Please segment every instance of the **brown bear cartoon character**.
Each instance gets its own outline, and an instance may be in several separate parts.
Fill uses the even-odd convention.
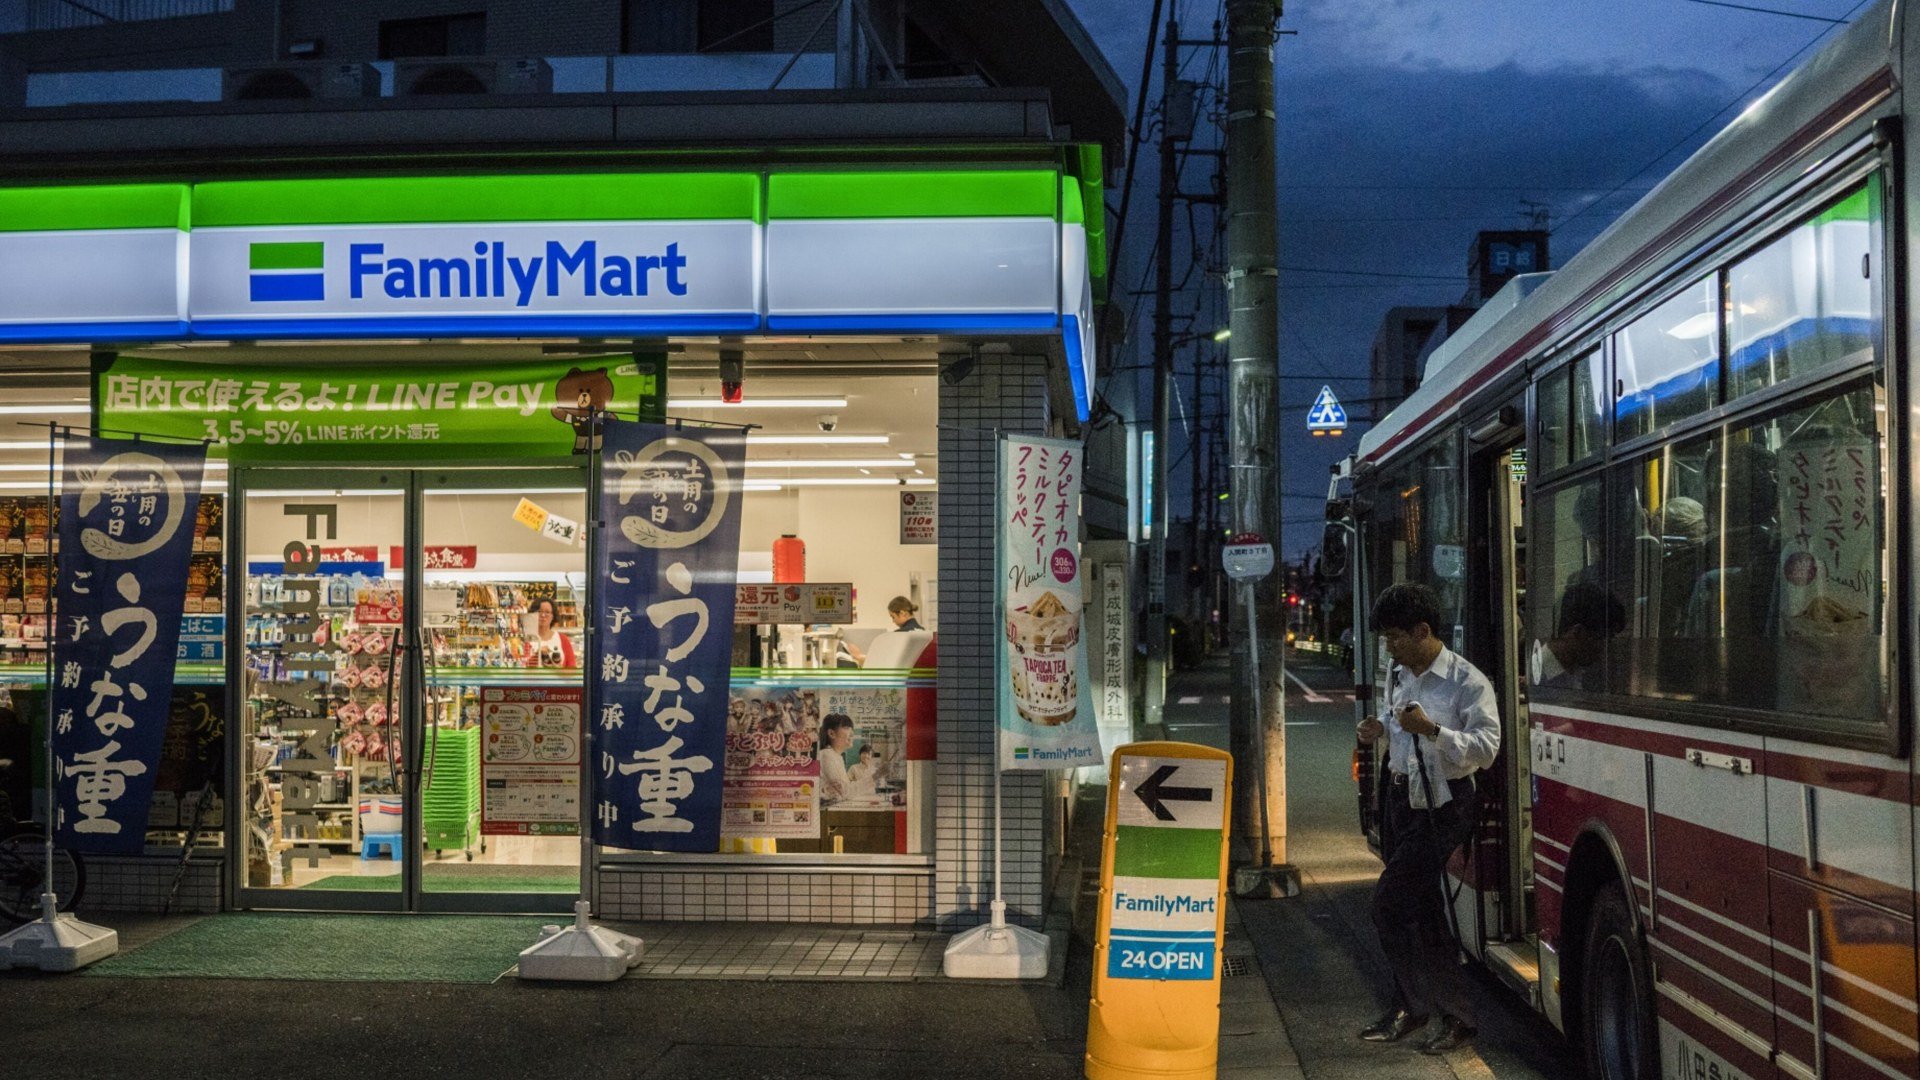
[[[605,367],[585,372],[575,366],[557,381],[556,404],[551,410],[552,416],[572,427],[575,433],[573,454],[585,454],[599,449],[599,437],[593,421],[594,415],[604,410],[613,398],[614,385]]]

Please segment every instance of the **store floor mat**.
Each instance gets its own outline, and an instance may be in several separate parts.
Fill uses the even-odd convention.
[[[504,866],[429,863],[424,868],[424,889],[428,892],[498,892],[578,893],[581,886],[578,869],[560,867]],[[306,890],[399,892],[402,878],[396,873],[376,875],[339,874],[321,878],[297,887]]]
[[[282,979],[329,981],[489,983],[513,966],[519,951],[538,940],[547,918],[525,917],[233,913],[214,916],[95,965],[85,973],[92,977]]]

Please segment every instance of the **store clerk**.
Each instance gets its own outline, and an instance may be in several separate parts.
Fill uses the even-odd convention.
[[[578,667],[574,649],[568,636],[554,628],[556,605],[552,599],[543,598],[533,602],[531,611],[536,617],[536,628],[528,643],[534,655],[534,666],[556,666],[566,668]]]
[[[917,608],[907,596],[896,596],[888,603],[888,613],[895,632],[910,632],[924,629],[917,619]],[[849,643],[843,643],[843,647],[858,663],[865,664],[866,652]]]

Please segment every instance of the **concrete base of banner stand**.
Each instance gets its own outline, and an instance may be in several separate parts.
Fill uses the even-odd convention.
[[[994,901],[992,922],[970,929],[952,938],[944,953],[943,972],[950,979],[1001,979],[1012,980],[1045,978],[1049,968],[1050,941],[1044,934],[1005,923],[1005,902]]]
[[[1251,899],[1278,898],[1291,898],[1299,895],[1301,888],[1299,871],[1290,864],[1277,864],[1268,866],[1245,866],[1234,869],[1232,877],[1233,894],[1237,897]]]
[[[54,895],[46,894],[42,898],[43,917],[0,937],[0,970],[12,968],[33,968],[47,972],[65,972],[74,971],[116,954],[118,950],[117,931],[85,922],[71,915],[58,912]]]
[[[571,981],[616,981],[641,961],[645,945],[641,939],[589,924],[590,903],[582,899],[575,904],[575,922],[569,927],[547,926],[545,938],[519,953],[518,977],[524,979]]]

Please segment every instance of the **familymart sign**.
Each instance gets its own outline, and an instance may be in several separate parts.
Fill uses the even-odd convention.
[[[0,189],[0,260],[37,269],[0,293],[0,341],[65,342],[445,336],[679,335],[777,333],[1059,333],[1083,415],[1091,399],[1093,278],[1105,264],[1097,212],[1091,235],[1085,209],[1097,186],[1056,168],[871,172],[738,172],[368,178]]]

